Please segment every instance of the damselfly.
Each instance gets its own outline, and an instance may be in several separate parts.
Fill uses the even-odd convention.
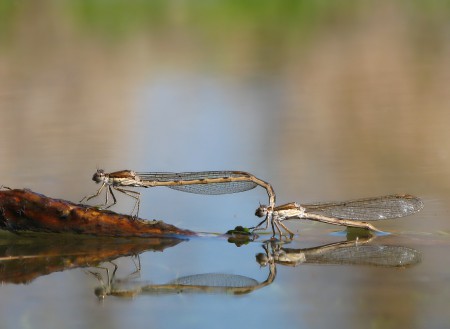
[[[101,207],[106,209],[118,203],[112,189],[130,196],[136,200],[132,213],[137,208],[136,216],[138,215],[140,203],[140,193],[133,190],[126,189],[123,187],[140,187],[147,188],[161,186],[165,186],[180,191],[198,194],[214,195],[235,193],[249,190],[254,188],[258,185],[266,189],[269,199],[269,209],[274,206],[276,195],[271,185],[249,173],[240,171],[211,171],[174,173],[170,172],[137,172],[130,170],[125,170],[109,173],[105,173],[103,169],[98,169],[91,179],[98,183],[102,184],[95,194],[83,198],[80,202],[87,201],[100,195],[102,190],[107,186],[105,203]],[[110,193],[114,201],[108,205],[108,197]]]
[[[389,195],[387,196],[375,197],[339,202],[335,202],[308,204],[300,205],[294,202],[274,207],[262,205],[256,209],[255,215],[259,217],[267,217],[253,229],[260,229],[264,222],[267,228],[270,221],[273,233],[277,230],[281,237],[283,234],[282,229],[289,233],[291,237],[295,234],[284,225],[283,221],[294,219],[304,219],[316,221],[334,225],[361,228],[376,231],[380,231],[365,221],[399,218],[413,214],[419,211],[423,208],[423,203],[420,198],[410,195]]]

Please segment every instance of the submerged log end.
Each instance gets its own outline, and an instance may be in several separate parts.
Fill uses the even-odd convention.
[[[73,203],[67,200],[55,199],[24,189],[5,189],[0,191],[0,229],[16,232],[23,231],[88,234],[90,235],[124,237],[141,237],[185,235],[189,236],[196,235],[192,231],[181,229],[161,221],[137,219],[130,216],[104,210],[100,210],[94,207]]]

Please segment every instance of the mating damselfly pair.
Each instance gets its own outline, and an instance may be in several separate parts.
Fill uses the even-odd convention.
[[[423,207],[421,199],[411,195],[391,195],[338,202],[307,204],[288,203],[280,206],[275,206],[276,196],[275,191],[269,183],[249,173],[241,171],[209,171],[172,173],[174,172],[137,172],[130,170],[125,170],[108,173],[99,168],[91,179],[102,185],[95,194],[83,198],[80,202],[87,201],[100,195],[103,189],[106,189],[105,203],[101,205],[101,209],[106,209],[116,204],[117,200],[114,194],[113,189],[129,196],[136,200],[133,210],[138,216],[140,204],[140,192],[128,189],[128,187],[139,187],[146,188],[164,186],[180,191],[198,194],[215,195],[235,193],[247,191],[259,186],[263,187],[266,191],[269,199],[268,205],[259,205],[254,215],[265,218],[251,230],[267,229],[270,223],[274,237],[277,231],[282,238],[284,229],[291,237],[295,234],[284,225],[283,220],[302,219],[317,221],[334,225],[363,228],[375,231],[380,231],[365,221],[372,221],[404,217],[420,211]],[[113,203],[109,203],[109,193],[113,199]]]

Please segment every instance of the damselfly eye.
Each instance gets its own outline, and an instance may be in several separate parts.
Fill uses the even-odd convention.
[[[266,216],[267,212],[267,206],[263,205],[261,205],[256,209],[255,214],[258,217],[262,217]]]
[[[104,180],[103,179],[105,175],[103,170],[99,169],[98,169],[96,173],[93,175],[92,180],[96,182],[97,183],[99,183]]]
[[[103,287],[99,287],[95,288],[94,292],[96,296],[100,299],[104,299],[106,297],[107,293],[106,289]]]
[[[256,256],[256,260],[259,265],[264,267],[265,265],[266,267],[269,262],[269,258],[266,254],[262,253],[258,253]]]

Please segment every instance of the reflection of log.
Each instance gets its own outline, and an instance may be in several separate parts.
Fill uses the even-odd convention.
[[[183,230],[160,221],[146,221],[139,219],[135,219],[130,216],[119,214],[109,211],[102,211],[95,208],[58,199],[53,199],[26,189],[0,190],[0,228],[14,232],[23,231],[88,234],[99,236],[130,237],[158,237],[178,235],[196,235],[191,231]]]
[[[106,238],[67,234],[27,233],[19,236],[4,232],[0,236],[0,283],[28,283],[38,277],[59,271],[81,267],[91,267],[121,257],[137,255],[145,251],[161,251],[174,246],[184,240],[173,238],[151,238],[147,239],[135,238]]]

